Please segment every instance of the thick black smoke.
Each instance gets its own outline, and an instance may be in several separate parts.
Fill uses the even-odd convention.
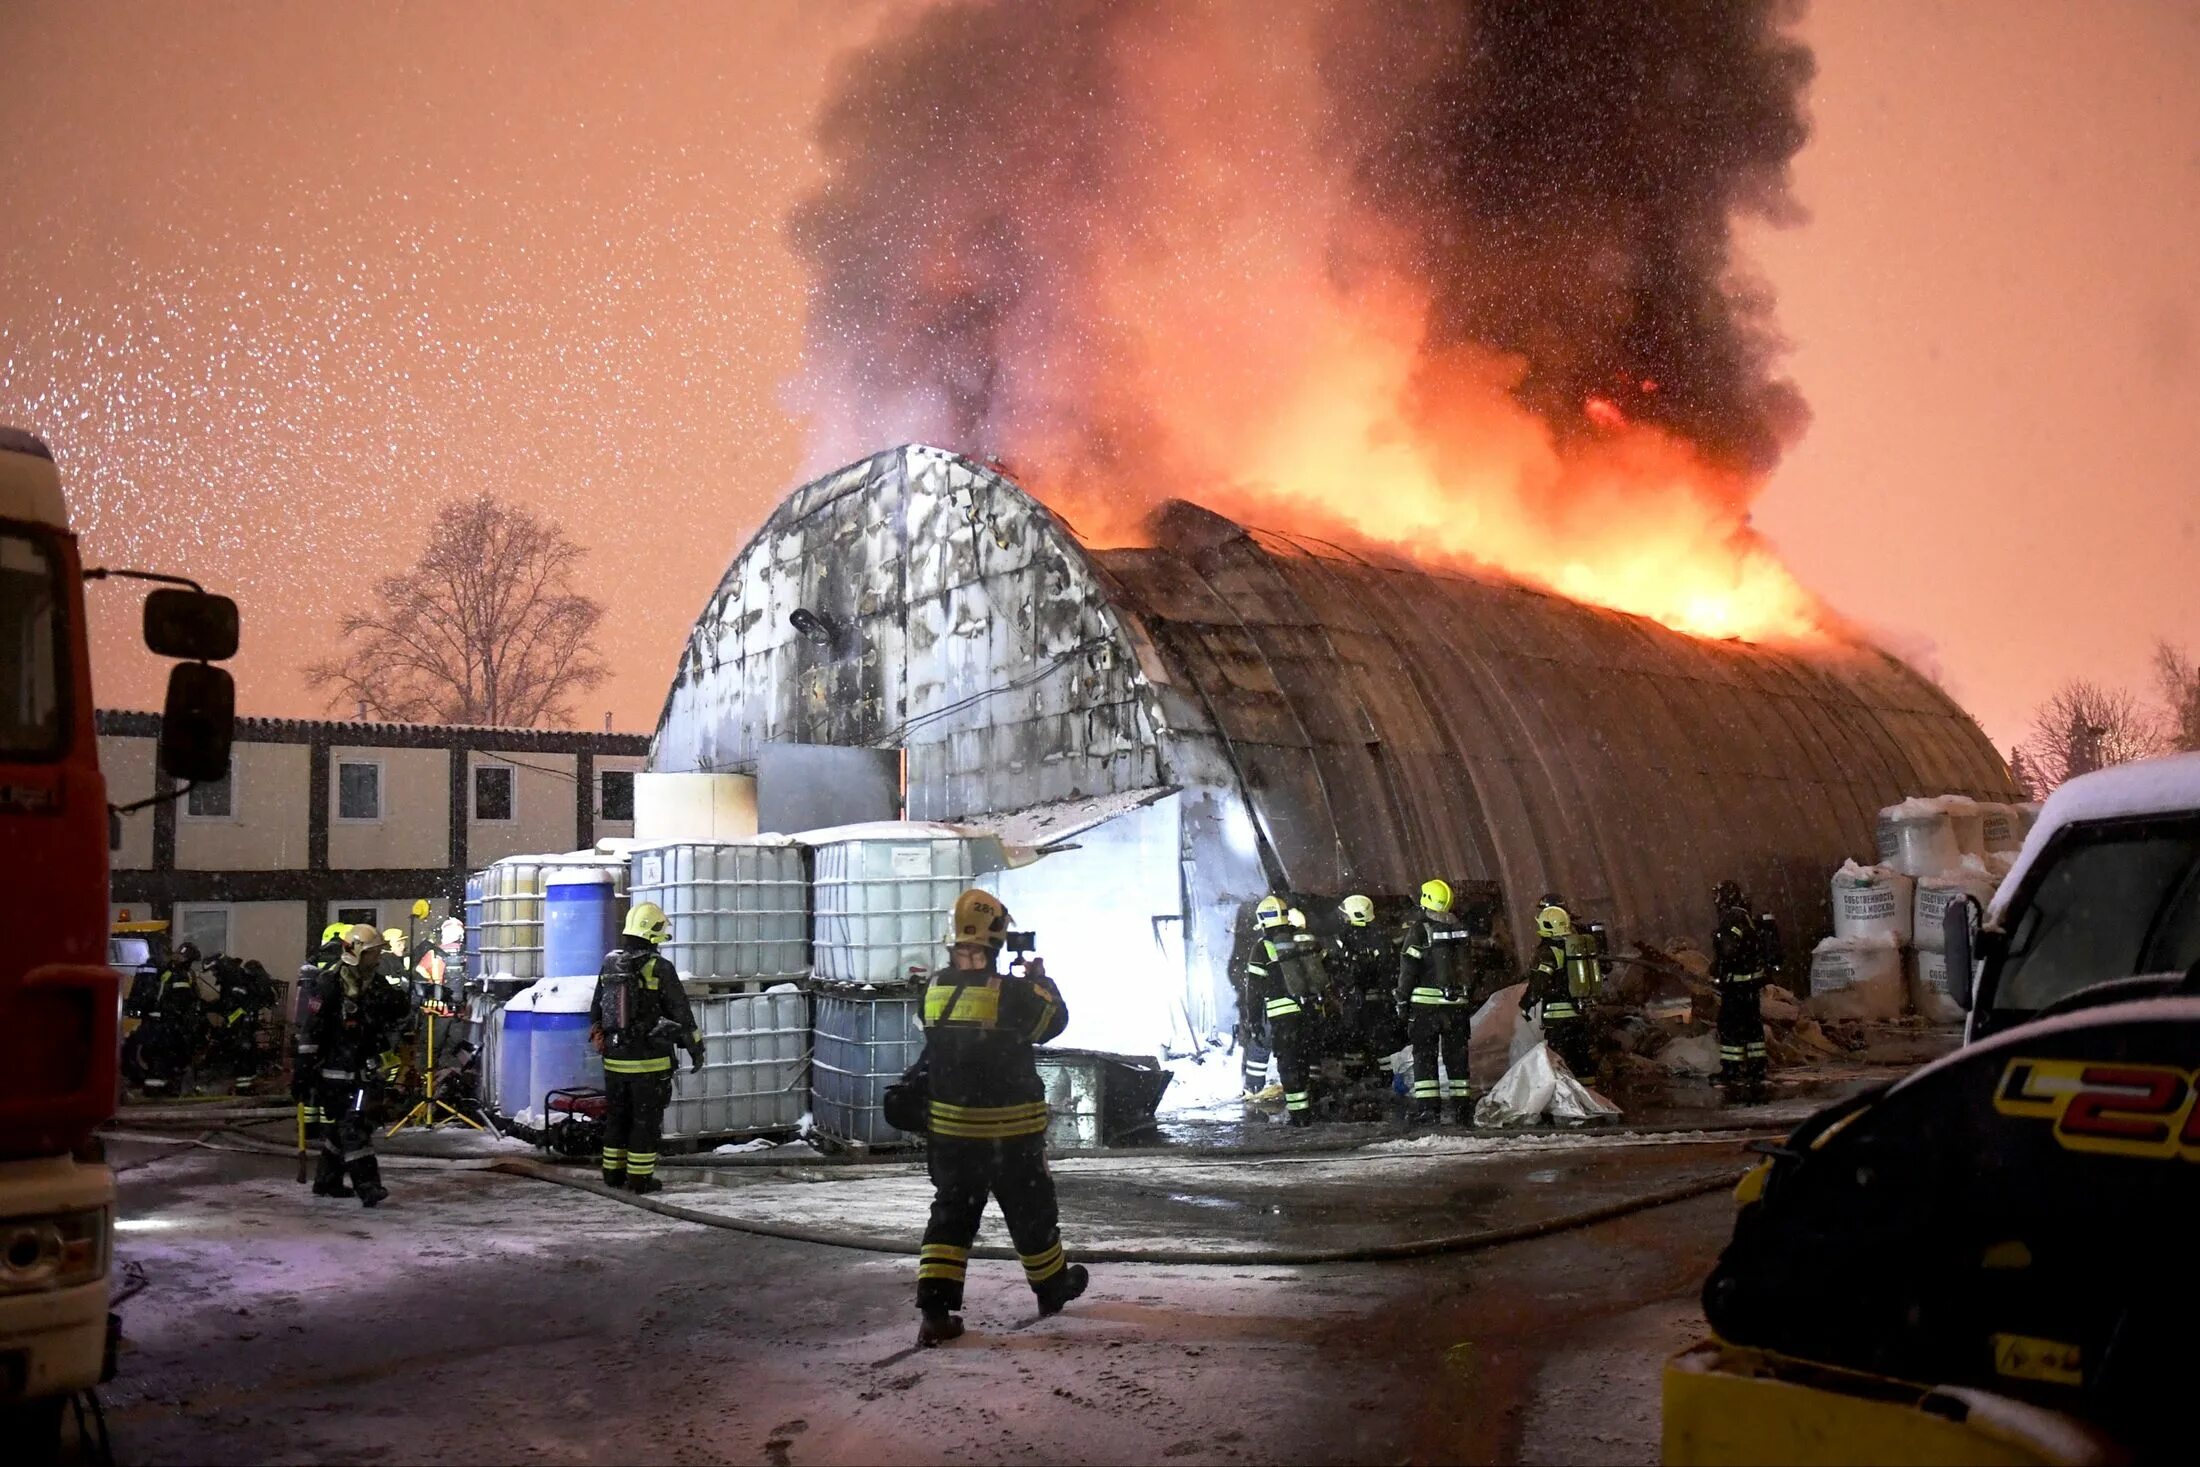
[[[1786,222],[1798,213],[1787,192],[1789,162],[1808,136],[1803,96],[1814,69],[1810,53],[1783,30],[1801,4],[1757,0],[1478,0],[1442,31],[1434,64],[1422,53],[1429,7],[1416,0],[1380,0],[1351,23],[1395,44],[1356,46],[1351,58],[1376,68],[1324,67],[1343,92],[1367,88],[1401,65],[1421,69],[1389,136],[1379,140],[1360,170],[1371,203],[1409,225],[1436,293],[1437,336],[1476,342],[1525,356],[1529,372],[1517,392],[1549,421],[1565,426],[1596,396],[1677,431],[1719,458],[1767,468],[1803,422],[1804,408],[1792,385],[1772,375],[1779,344],[1764,294],[1734,277],[1730,228],[1744,214]]]
[[[1142,248],[1139,219],[1161,190],[1214,188],[1212,160],[1185,158],[1182,139],[1139,110],[1141,73],[1211,58],[1227,104],[1216,113],[1219,156],[1258,172],[1259,156],[1228,149],[1229,111],[1290,104],[1319,113],[1316,135],[1353,198],[1348,228],[1331,222],[1337,276],[1363,268],[1371,236],[1387,267],[1418,274],[1429,298],[1429,349],[1469,343],[1525,361],[1514,395],[1564,438],[1590,430],[1590,399],[1675,430],[1721,464],[1767,468],[1805,418],[1797,393],[1774,371],[1780,345],[1764,294],[1736,275],[1731,232],[1738,218],[1791,219],[1787,167],[1808,133],[1802,102],[1813,61],[1787,30],[1800,5],[1776,0],[1282,0],[948,0],[850,59],[819,132],[828,181],[791,223],[790,240],[812,271],[806,406],[833,454],[863,451],[890,437],[929,436],[963,449],[1019,454],[1030,441],[1073,445],[1087,465],[1154,452],[1136,396],[1115,393],[1123,324],[1082,287],[1099,264]],[[1295,52],[1271,39],[1291,27],[1314,43]]]

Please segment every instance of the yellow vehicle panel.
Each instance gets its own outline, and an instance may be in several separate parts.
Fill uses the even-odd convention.
[[[1733,1464],[2061,1464],[2119,1463],[2129,1455],[2085,1422],[2020,1402],[1974,1390],[1924,1386],[1707,1341],[1673,1358],[1664,1374],[1662,1460],[1671,1467],[1712,1467]]]

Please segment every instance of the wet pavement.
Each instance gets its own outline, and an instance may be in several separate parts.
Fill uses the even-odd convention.
[[[124,1198],[120,1258],[145,1270],[147,1289],[126,1305],[122,1377],[107,1392],[121,1462],[590,1462],[1655,1460],[1657,1367],[1701,1326],[1693,1298],[1730,1226],[1731,1202],[1716,1194],[1527,1243],[1406,1263],[1301,1266],[1098,1265],[1091,1293],[1059,1318],[1038,1322],[1014,1263],[973,1263],[966,1339],[939,1351],[913,1350],[912,1260],[683,1224],[587,1193],[443,1163],[392,1159],[392,1202],[372,1211],[308,1195],[283,1157],[116,1144]],[[1739,1139],[1543,1136],[1498,1141],[1438,1134],[1351,1155],[1092,1157],[1057,1168],[1071,1238],[1158,1240],[1195,1251],[1282,1237],[1349,1241],[1502,1224],[1740,1167]],[[727,1209],[798,1205],[844,1226],[905,1230],[925,1192],[911,1166],[732,1168],[669,1189],[682,1204]]]

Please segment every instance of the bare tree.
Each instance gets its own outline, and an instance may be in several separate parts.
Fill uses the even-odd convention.
[[[2200,751],[2200,666],[2166,639],[2157,642],[2155,650],[2155,671],[2159,693],[2166,707],[2167,721],[2165,736],[2170,746],[2183,751]]]
[[[338,628],[347,646],[343,658],[308,668],[308,685],[327,691],[331,707],[358,706],[364,714],[397,721],[522,726],[569,721],[571,697],[596,686],[608,675],[595,643],[604,607],[573,588],[572,578],[585,552],[557,527],[516,506],[484,493],[440,510],[426,547],[410,570],[381,580],[369,605],[344,613]]]
[[[2067,681],[2035,711],[2031,736],[2022,747],[2033,780],[2041,797],[2069,778],[2101,768],[2142,758],[2161,750],[2160,730],[2147,709],[2130,692],[2105,687],[2080,678]]]

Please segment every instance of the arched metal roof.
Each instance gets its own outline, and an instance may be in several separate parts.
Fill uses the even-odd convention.
[[[732,563],[690,637],[657,734],[656,768],[748,769],[767,741],[891,745],[906,749],[911,817],[954,820],[1167,785],[1243,796],[1269,880],[1299,892],[1410,891],[1429,875],[1501,882],[1518,931],[1541,892],[1554,890],[1630,939],[1706,931],[1711,883],[1731,876],[1802,939],[1824,930],[1828,878],[1844,857],[1871,855],[1877,809],[1915,793],[2015,798],[2006,767],[1976,724],[1928,680],[1866,643],[1833,639],[1807,650],[1695,639],[1646,620],[1497,581],[1441,573],[1244,527],[1183,502],[1159,513],[1151,549],[1094,549],[996,469],[918,445],[885,452],[797,489]],[[795,607],[828,614],[843,633],[825,642],[790,628]]]
[[[1835,639],[1808,650],[1693,638],[1647,620],[1509,584],[1370,559],[1289,537],[1250,530],[1181,502],[1162,511],[1153,548],[1092,551],[1117,600],[1204,708],[1287,885],[1303,891],[1408,890],[1433,874],[1501,881],[1518,924],[1546,889],[1635,936],[1657,937],[1705,928],[1711,883],[1733,876],[1798,936],[1822,929],[1828,879],[1845,856],[1870,856],[1877,809],[1911,794],[1957,792],[1995,800],[2016,798],[2006,767],[1975,722],[1929,681],[1874,647]]]

